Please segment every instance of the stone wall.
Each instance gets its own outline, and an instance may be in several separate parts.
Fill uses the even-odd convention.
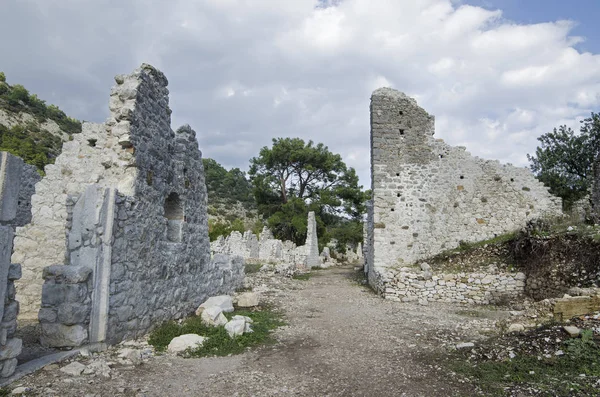
[[[22,260],[24,277],[19,290],[26,298],[27,318],[35,317],[41,301],[44,309],[39,316],[46,345],[69,346],[87,342],[116,342],[142,335],[165,320],[180,318],[193,312],[203,300],[212,295],[232,292],[243,281],[243,263],[240,258],[219,257],[211,261],[208,234],[206,187],[201,157],[194,131],[188,126],[171,131],[166,77],[152,66],[144,64],[130,75],[115,77],[117,84],[111,91],[109,119],[104,125],[85,123],[81,134],[74,135],[74,140],[64,144],[63,151],[54,164],[46,167],[47,176],[37,186],[33,201],[32,224],[17,230],[14,258]],[[61,305],[72,305],[80,315],[67,319],[60,316]],[[71,271],[82,275],[74,278],[66,277]],[[43,299],[40,294],[45,279]]]
[[[15,227],[26,223],[31,219],[30,200],[33,185],[41,178],[34,167],[24,163],[22,159],[5,152],[0,152],[0,377],[7,377],[13,374],[17,365],[17,357],[20,353],[22,348],[22,339],[14,337],[17,327],[17,317],[19,310],[19,303],[16,299],[16,291],[14,282],[21,277],[21,264],[11,264],[11,258]]]
[[[371,163],[373,202],[371,227],[372,233],[372,249],[368,255],[369,282],[381,290],[382,286],[378,279],[392,280],[394,272],[417,261],[458,246],[460,241],[471,242],[480,241],[520,229],[532,218],[561,215],[561,203],[525,168],[519,168],[473,157],[462,147],[452,147],[434,137],[434,118],[416,104],[415,100],[395,90],[383,88],[375,91],[371,99]]]
[[[526,277],[524,273],[512,273],[500,272],[495,268],[483,267],[476,272],[444,273],[434,273],[427,264],[422,264],[421,268],[405,267],[390,271],[386,279],[379,279],[379,287],[386,299],[405,302],[417,301],[421,304],[426,304],[430,302],[441,302],[471,304],[492,304],[503,303],[523,297]]]
[[[303,267],[322,266],[325,256],[319,255],[318,248],[318,241],[316,229],[316,222],[314,212],[309,212],[308,217],[308,231],[305,245],[299,247],[290,241],[283,241],[276,239],[268,228],[264,227],[258,238],[250,231],[246,231],[243,235],[240,232],[234,231],[228,237],[219,236],[215,241],[211,242],[211,252],[214,254],[238,255],[244,258],[245,262],[252,263],[292,264],[298,267]]]

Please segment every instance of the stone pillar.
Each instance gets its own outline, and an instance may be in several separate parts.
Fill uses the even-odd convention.
[[[592,187],[591,196],[592,214],[592,218],[595,223],[600,223],[600,153],[599,153],[593,166]]]
[[[305,245],[306,253],[306,265],[309,269],[314,266],[320,266],[321,262],[319,256],[317,230],[315,215],[312,210],[308,215],[307,236]]]

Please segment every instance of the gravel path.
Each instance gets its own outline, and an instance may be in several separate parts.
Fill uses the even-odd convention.
[[[445,353],[448,347],[459,342],[475,341],[492,331],[497,320],[509,316],[503,310],[435,304],[424,306],[382,300],[367,288],[352,280],[356,273],[350,268],[334,268],[313,273],[308,281],[290,280],[282,290],[272,289],[269,297],[284,311],[288,325],[276,330],[277,344],[264,347],[242,355],[222,358],[185,359],[168,355],[155,356],[138,367],[112,369],[110,380],[87,376],[71,377],[59,372],[56,366],[25,378],[10,387],[25,386],[42,395],[79,396],[137,395],[150,396],[455,396],[469,396],[475,394],[471,386],[456,379],[436,362],[436,358]]]

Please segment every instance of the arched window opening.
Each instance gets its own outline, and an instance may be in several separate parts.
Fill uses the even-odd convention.
[[[184,221],[184,213],[182,204],[178,194],[176,193],[172,193],[165,199],[164,210],[164,215],[167,219],[167,239],[171,242],[181,242],[182,236],[182,225]]]

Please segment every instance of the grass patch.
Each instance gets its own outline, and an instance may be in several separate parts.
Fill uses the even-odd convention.
[[[292,279],[296,280],[300,280],[305,281],[309,280],[311,276],[311,273],[307,273],[309,272],[305,273],[297,273],[292,276]]]
[[[585,330],[581,338],[564,341],[564,356],[552,356],[548,359],[546,356],[528,355],[517,356],[511,360],[497,361],[486,361],[474,363],[456,360],[452,366],[454,371],[470,378],[472,382],[489,395],[503,396],[510,390],[536,390],[536,395],[568,396],[581,395],[597,395],[597,383],[600,378],[600,347],[593,341],[593,334],[591,330]]]
[[[260,270],[263,265],[259,263],[254,264],[250,263],[246,263],[244,267],[245,274],[249,274],[256,273]]]
[[[327,269],[319,266],[312,266],[311,269],[311,271],[322,271]]]
[[[186,351],[185,357],[223,356],[242,353],[251,347],[275,342],[270,333],[276,328],[285,324],[282,318],[282,314],[270,308],[263,307],[258,310],[237,310],[232,313],[224,313],[228,319],[235,315],[249,316],[254,322],[252,326],[253,332],[244,334],[235,338],[230,338],[224,327],[214,327],[203,324],[200,317],[190,317],[181,324],[172,321],[164,324],[151,333],[148,343],[155,347],[157,351],[165,351],[171,340],[175,337],[190,333],[208,337],[203,346],[199,348]]]

